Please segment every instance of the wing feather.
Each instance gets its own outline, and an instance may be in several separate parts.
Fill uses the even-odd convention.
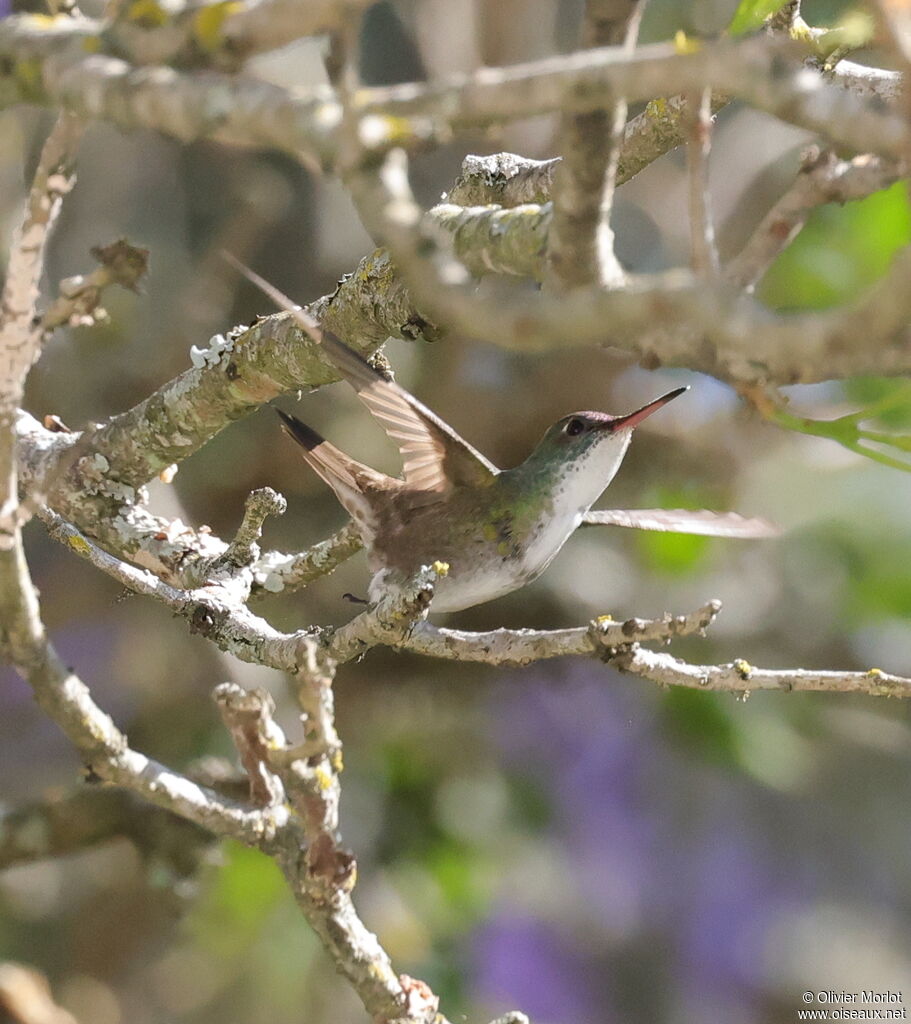
[[[478,486],[489,484],[500,471],[446,424],[398,385],[387,380],[368,363],[279,290],[227,252],[222,252],[223,257],[242,274],[291,315],[306,334],[320,344],[333,364],[355,389],[361,399],[394,441],[408,444],[407,451],[399,444],[402,456],[423,452],[432,457],[432,462],[415,473],[409,460],[404,463],[405,483],[427,491],[445,491],[454,485],[464,484]]]
[[[404,459],[404,474],[406,483],[424,490],[443,491],[454,485],[464,484],[478,486],[491,482],[498,473],[497,468],[426,407],[397,384],[386,379],[356,353],[332,334],[324,331],[322,344],[331,361],[355,389],[359,397],[383,427],[389,437],[396,442]]]
[[[584,516],[582,525],[611,525],[648,530],[733,538],[752,538],[773,537],[782,533],[779,528],[767,520],[756,517],[746,517],[734,512],[715,512],[707,510],[695,510],[637,509],[633,510],[606,510],[590,511]]]

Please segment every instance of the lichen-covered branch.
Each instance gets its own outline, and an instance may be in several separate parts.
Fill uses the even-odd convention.
[[[74,520],[85,520],[87,534],[119,559],[127,558],[152,571],[173,584],[199,584],[211,565],[224,556],[228,545],[204,527],[193,528],[178,520],[154,515],[143,505],[116,497],[75,492],[61,495],[57,508],[72,511]],[[264,551],[249,567],[251,593],[256,596],[269,592],[300,588],[329,573],[361,547],[360,534],[349,524],[333,536],[303,551],[291,553]],[[42,490],[44,476],[67,458],[79,435],[49,431],[28,414],[20,411],[17,422],[20,477],[30,495]],[[98,520],[92,519],[92,511],[100,506],[105,516]]]
[[[17,534],[15,547],[0,558],[0,612],[3,624],[3,644],[7,657],[32,687],[38,704],[63,730],[93,772],[107,781],[128,787],[154,803],[220,835],[226,835],[248,843],[267,843],[285,816],[281,808],[268,815],[251,810],[198,784],[133,749],[108,715],[94,701],[87,686],[62,661],[45,634],[34,589]]]
[[[909,128],[898,114],[836,85],[801,62],[807,51],[792,40],[760,37],[706,43],[693,52],[679,53],[669,44],[654,44],[628,56],[620,47],[609,47],[420,84],[358,90],[354,112],[365,120],[362,140],[376,151],[397,145],[422,146],[435,137],[444,139],[453,128],[485,125],[557,110],[584,111],[600,108],[620,94],[640,102],[708,86],[858,151],[897,157],[907,142]],[[330,89],[299,96],[261,81],[218,74],[181,73],[161,66],[137,69],[113,54],[85,52],[104,47],[101,24],[85,19],[38,20],[24,14],[0,20],[0,105],[23,101],[59,105],[85,116],[104,118],[126,129],[144,128],[162,131],[185,142],[207,137],[234,144],[267,146],[329,167],[337,153],[342,108]],[[866,96],[880,85],[894,92],[894,76],[834,73],[838,80],[853,83],[862,79]]]
[[[687,136],[687,102],[684,96],[677,95],[650,100],[643,111],[628,121],[624,129],[623,143],[620,150],[617,178],[618,186],[629,180],[665,153],[683,144]],[[729,98],[717,92],[711,92],[711,111],[713,115],[728,104]]]
[[[339,663],[353,660],[378,644],[393,646],[403,645],[421,620],[425,619],[432,600],[434,585],[438,577],[437,567],[424,566],[418,574],[402,588],[390,591],[375,604],[343,626],[328,635],[327,652],[331,659]]]
[[[263,553],[253,564],[254,582],[252,596],[259,596],[263,593],[290,592],[305,586],[317,579],[329,574],[340,564],[360,549],[363,544],[360,534],[355,524],[351,521],[326,540],[318,542],[305,551],[289,554],[272,551]]]
[[[543,204],[551,199],[554,177],[561,158],[537,160],[506,152],[487,155],[467,155],[463,160],[460,174],[450,191],[443,196],[443,201],[463,206],[496,205],[507,208],[530,204]]]
[[[655,276],[613,292],[585,288],[560,297],[538,294],[517,296],[489,281],[487,289],[477,289],[463,266],[424,224],[422,212],[411,193],[402,156],[390,154],[377,174],[368,166],[351,175],[348,182],[362,217],[390,245],[417,301],[442,321],[465,333],[518,349],[531,350],[574,344],[610,344],[635,351],[651,365],[682,365],[733,382],[808,382],[869,372],[894,374],[911,368],[911,350],[907,325],[911,312],[911,292],[904,285],[911,267],[911,247],[899,252],[887,274],[857,302],[843,309],[776,316],[726,281],[701,281],[682,271]]]
[[[261,537],[264,521],[271,515],[283,515],[287,509],[287,503],[284,497],[269,486],[252,491],[246,500],[242,522],[234,538],[223,555],[212,564],[209,571],[217,574],[223,568],[239,570],[250,566],[259,559],[261,554],[258,542]]]
[[[213,697],[235,741],[251,782],[252,797],[262,806],[288,798],[305,845],[284,844],[277,857],[301,910],[322,941],[338,970],[351,982],[373,1019],[383,1024],[394,1021],[403,1024],[447,1024],[437,1013],[438,1002],[426,985],[396,975],[388,955],[359,918],[350,899],[356,876],[354,857],[339,844],[338,827],[339,774],[341,769],[340,746],[334,730],[331,699],[331,663],[311,661],[298,675],[306,743],[292,747],[273,718],[274,704],[266,691],[247,691],[230,682],[217,687]],[[417,984],[428,998],[415,1000],[412,987]],[[314,687],[321,695],[313,703]]]
[[[51,536],[135,593],[153,597],[187,620],[191,631],[209,639],[221,649],[245,661],[291,672],[297,671],[316,641],[305,631],[288,634],[276,630],[265,620],[253,614],[244,604],[250,589],[249,570],[233,572],[226,568],[222,575],[215,574],[199,589],[179,589],[165,582],[152,573],[124,562],[95,545],[75,527],[50,510],[45,508],[40,514]]]

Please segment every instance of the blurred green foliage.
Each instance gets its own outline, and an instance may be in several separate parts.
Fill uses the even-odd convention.
[[[840,207],[830,203],[814,211],[796,240],[780,255],[765,276],[760,289],[761,298],[772,307],[787,310],[820,309],[851,302],[864,294],[887,270],[896,252],[911,241],[911,209],[906,182],[899,182],[887,189]],[[865,428],[864,424],[875,420],[894,430],[911,424],[911,387],[903,381],[866,378],[847,382],[844,386],[847,399],[861,403],[862,409],[828,420],[797,416],[780,409],[771,417],[778,425],[805,434],[828,438],[855,452],[898,470],[911,470],[911,461],[901,458],[902,453],[911,452],[911,436]]]
[[[702,564],[709,552],[712,542],[710,538],[704,536],[642,530],[635,532],[635,540],[639,555],[643,562],[650,570],[667,575],[684,575],[693,571]],[[716,508],[716,496],[695,484],[684,486],[677,484],[652,487],[644,499],[658,508],[679,509]]]
[[[225,959],[235,958],[242,954],[265,926],[279,902],[291,898],[280,870],[273,860],[263,854],[228,840],[223,847],[223,859],[219,870],[204,893],[204,898],[197,903],[187,925],[209,949]]]
[[[896,251],[911,242],[911,212],[906,183],[899,182],[888,189],[843,205],[828,204],[813,211],[803,229],[792,244],[780,255],[765,275],[759,290],[759,298],[773,309],[784,310],[822,309],[848,302],[860,296],[886,272]]]
[[[783,0],[741,0],[729,25],[729,33],[734,36],[745,34],[761,27],[767,18],[777,13],[783,5]]]

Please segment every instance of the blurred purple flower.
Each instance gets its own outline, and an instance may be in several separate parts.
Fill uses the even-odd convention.
[[[526,776],[532,772],[553,803],[554,828],[575,893],[567,917],[586,924],[586,947],[571,954],[544,922],[520,919],[506,907],[476,937],[483,991],[521,1003],[542,1021],[576,1021],[582,998],[602,1000],[604,984],[585,987],[585,965],[599,958],[611,967],[619,957],[632,956],[640,1000],[662,991],[662,998],[694,1009],[680,1019],[700,1019],[698,1008],[723,1008],[726,1021],[752,1020],[762,999],[763,942],[788,884],[760,852],[768,848],[761,836],[744,833],[763,824],[743,821],[737,811],[741,778],[687,761],[686,769],[709,784],[699,791],[700,820],[690,820],[678,756],[656,723],[656,695],[628,685],[602,668],[577,662],[552,664],[523,674],[521,688],[502,688],[496,697],[491,727],[508,766]],[[599,1006],[590,1019],[605,1019],[604,1007]],[[534,993],[535,1005],[522,993]]]
[[[79,772],[79,756],[57,725],[35,703],[31,689],[12,668],[1,667],[0,672],[0,719],[5,723],[0,748],[0,776],[5,782],[4,798],[11,799],[33,797],[45,787],[74,779]],[[134,700],[131,694],[111,676],[110,668],[115,642],[114,632],[97,623],[79,622],[54,632],[53,640],[60,656],[93,684],[93,694],[102,707],[122,723],[129,720]]]
[[[478,989],[475,996],[486,1004],[507,1009],[521,1008],[537,1024],[587,1024],[596,1019],[608,1024],[608,1019],[594,998],[592,972],[585,967],[586,959],[582,948],[573,948],[544,921],[504,914],[491,921],[476,935],[473,950],[476,965],[473,973]]]

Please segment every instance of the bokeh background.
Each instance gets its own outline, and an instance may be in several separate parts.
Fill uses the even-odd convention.
[[[539,1023],[773,1024],[795,1020],[804,989],[911,991],[911,859],[908,855],[909,716],[902,702],[851,696],[760,694],[748,699],[656,687],[580,659],[515,670],[455,665],[377,650],[339,673],[336,700],[345,756],[342,832],[360,860],[356,904],[402,970],[430,982],[450,1019],[482,1021],[515,1007]],[[722,598],[725,610],[707,638],[679,641],[674,650],[695,661],[911,672],[911,478],[836,445],[765,424],[726,385],[685,371],[646,372],[610,348],[519,356],[467,338],[421,347],[393,341],[386,349],[402,381],[500,466],[520,462],[553,419],[579,407],[624,412],[682,382],[693,391],[641,428],[604,505],[731,508],[776,519],[787,531],[779,541],[737,542],[589,529],[576,536],[541,580],[520,593],[449,618],[463,627],[574,625],[600,614],[652,616]],[[48,281],[88,269],[88,247],[124,235],[153,253],[144,294],[108,294],[109,326],[57,334],[30,379],[28,407],[78,427],[125,409],[189,365],[189,347],[269,309],[215,255],[226,246],[302,302],[326,293],[372,247],[342,190],[281,157],[92,127],[49,259]],[[341,1024],[366,1019],[352,992],[333,972],[268,859],[231,843],[212,848],[199,872],[187,879],[122,840],[60,861],[17,868],[0,876],[0,954],[46,971],[58,998],[85,1024]],[[231,751],[208,695],[225,678],[272,689],[290,732],[295,719],[280,676],[226,659],[156,605],[133,598],[30,526],[27,542],[53,639],[140,749],[178,766]],[[582,6],[574,0],[424,0],[373,6],[364,27],[363,77],[388,83],[571,49]],[[264,410],[233,425],[183,465],[173,484],[152,487],[154,509],[231,536],[250,488],[270,484],[289,497],[289,514],[267,525],[267,544],[293,551],[342,525],[345,515]],[[847,300],[884,271],[895,248],[911,240],[911,214],[901,185],[857,204],[823,209],[761,284],[762,297],[778,309],[821,307]],[[806,136],[757,112],[732,108],[721,114],[712,159],[712,191],[723,255],[731,255],[795,173]],[[80,780],[79,760],[15,675],[0,676],[0,798],[6,806],[70,790]],[[686,185],[681,154],[670,154],[620,190],[615,217],[620,256],[633,271],[651,271],[687,261]],[[428,205],[453,182],[466,151],[554,155],[554,121],[542,119],[467,138],[414,161],[415,188]],[[397,454],[348,388],[341,384],[301,398],[297,414],[361,460],[394,472]],[[0,237],[8,239],[49,118],[45,112],[0,112]],[[340,595],[365,592],[366,570],[361,556],[308,590],[260,606],[281,627],[343,622],[353,611]],[[728,0],[650,0],[642,37],[718,31],[732,15]],[[869,403],[903,384],[867,379],[789,390],[795,411],[824,419]],[[255,73],[289,85],[323,80],[319,47],[307,42],[255,62]],[[845,10],[817,3],[803,12],[812,24],[832,24]],[[907,403],[896,405],[888,425],[899,430],[911,421]]]

